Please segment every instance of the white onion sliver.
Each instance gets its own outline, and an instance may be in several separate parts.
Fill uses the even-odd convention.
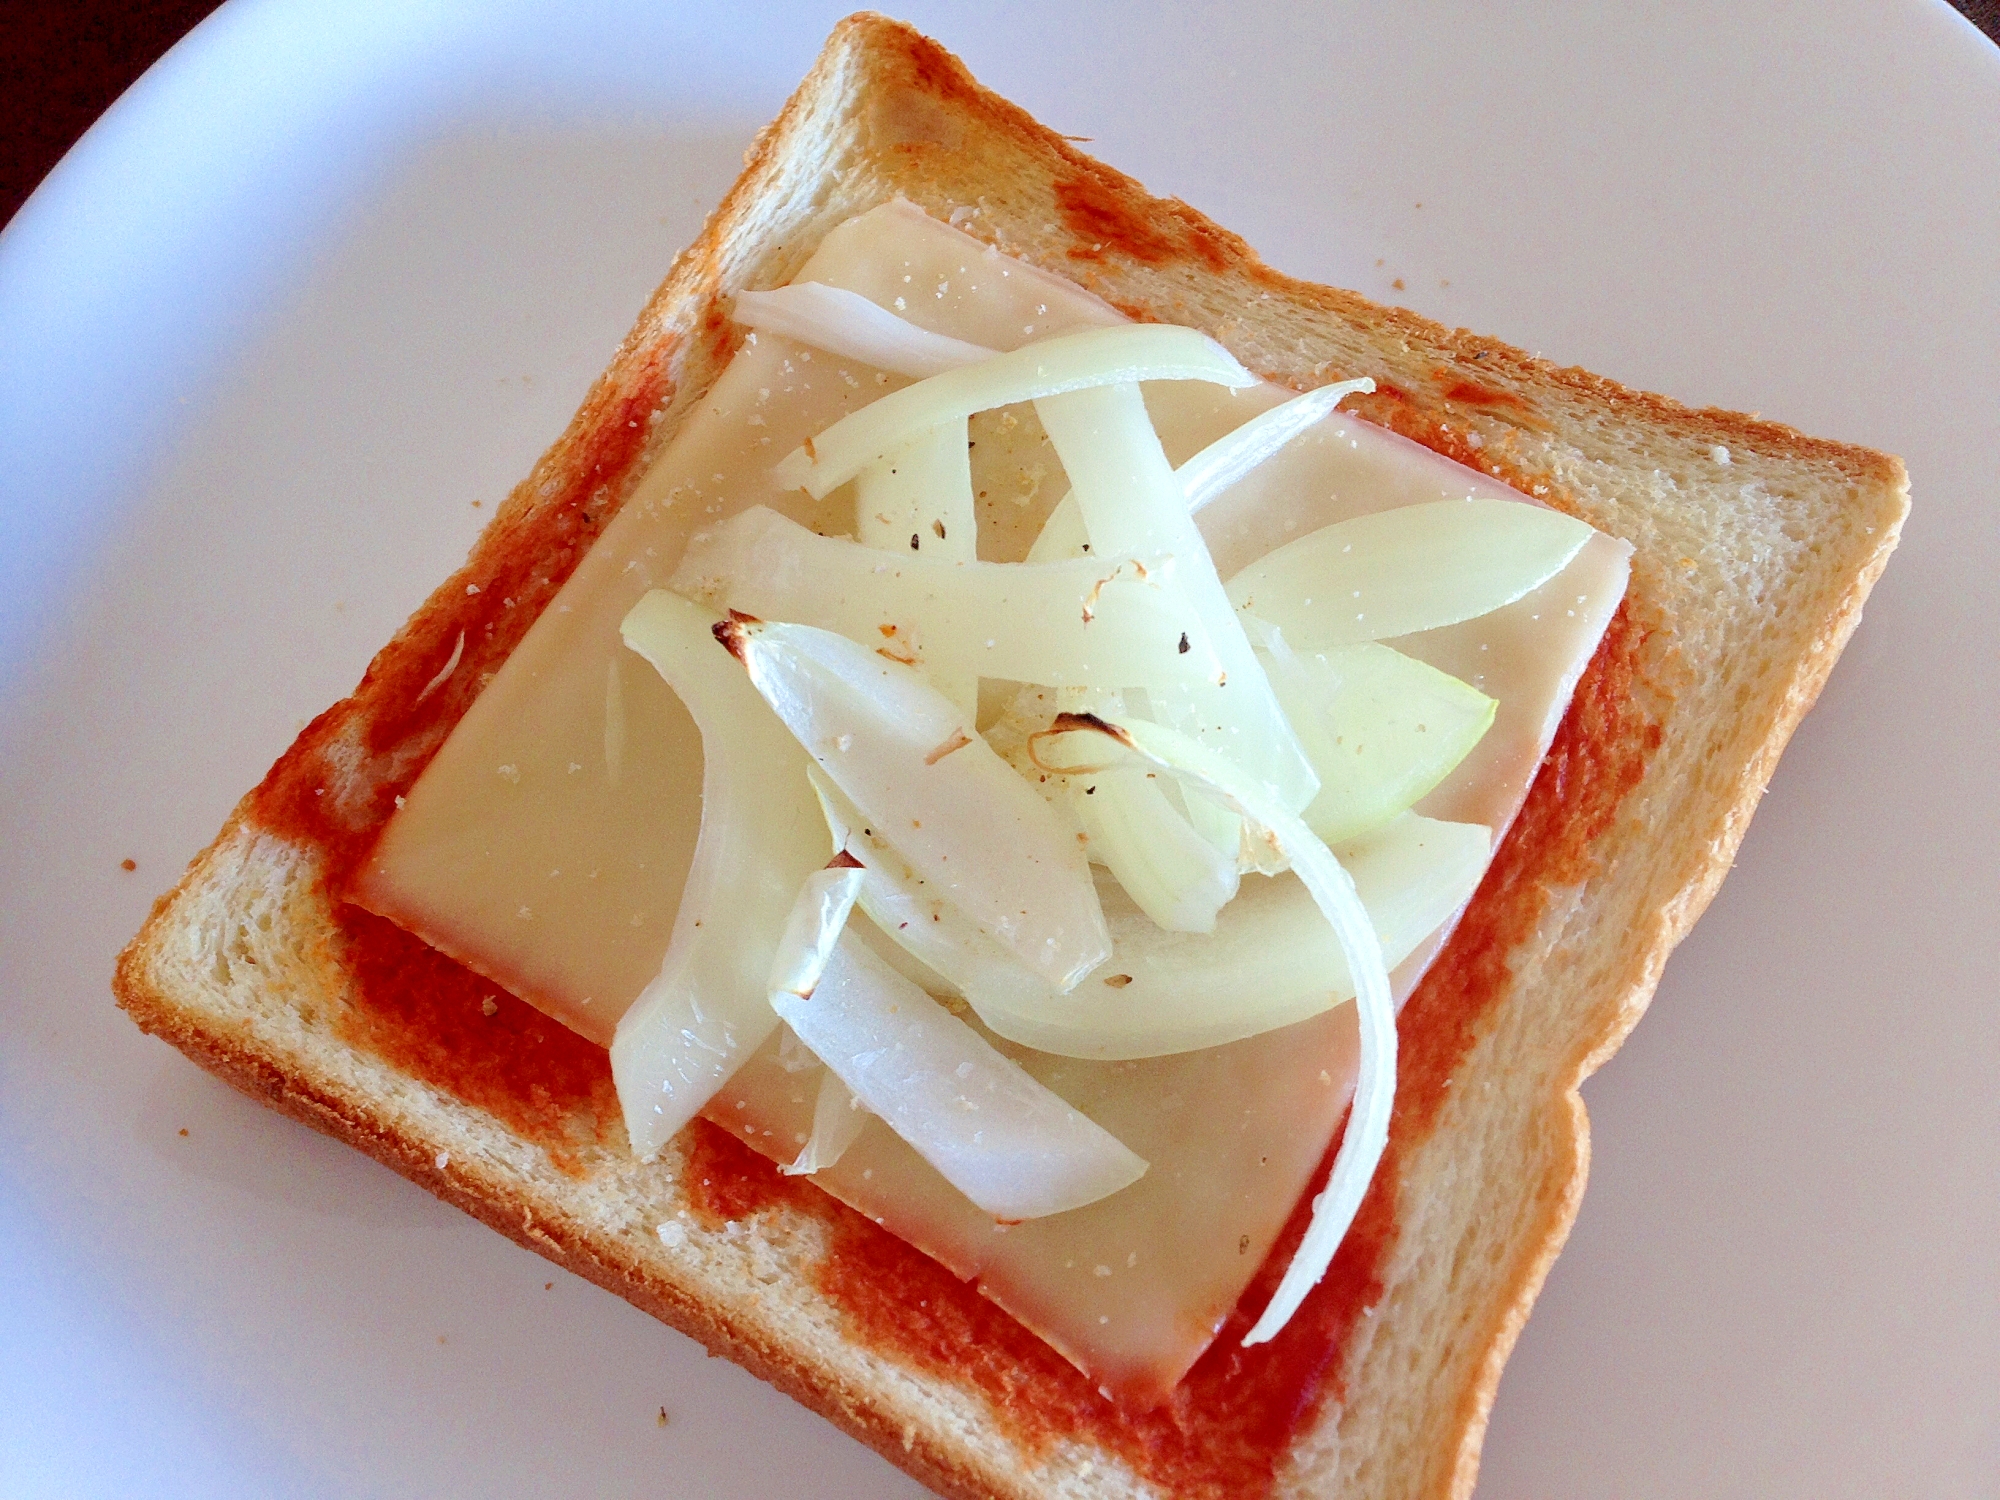
[[[773,1001],[785,1020],[869,1110],[879,1116],[975,1205],[1002,1222],[1044,1217],[1096,1201],[1135,1182],[1146,1170],[1146,1162],[1021,1069],[916,986],[901,977],[851,934],[840,939],[811,999],[776,994]]]
[[[794,1160],[778,1168],[784,1175],[808,1175],[833,1166],[860,1135],[868,1116],[856,1097],[835,1072],[824,1070],[816,1096],[813,1123],[809,1137]]]
[[[1397,1037],[1387,970],[1377,937],[1351,879],[1326,846],[1260,782],[1193,739],[1138,719],[1120,727],[1071,716],[1057,719],[1057,732],[1045,742],[1054,766],[1089,767],[1094,746],[1059,743],[1094,738],[1116,750],[1116,746],[1234,801],[1244,817],[1265,830],[1289,859],[1340,942],[1355,983],[1360,1036],[1359,1070],[1354,1100],[1326,1188],[1314,1199],[1311,1221],[1269,1304],[1242,1342],[1247,1345],[1265,1342],[1281,1330],[1326,1270],[1352,1222],[1384,1150],[1394,1096]]]
[[[1265,634],[1270,680],[1320,779],[1320,791],[1301,816],[1322,840],[1335,845],[1384,825],[1428,794],[1472,751],[1494,722],[1498,703],[1470,685],[1423,662],[1375,642],[1329,648],[1325,653],[1294,654],[1277,630]]]
[[[920,432],[974,412],[1120,381],[1198,379],[1240,390],[1257,381],[1217,343],[1194,330],[1166,325],[1131,324],[1089,329],[1039,342],[973,365],[949,371],[890,394],[837,421],[775,466],[777,478],[786,487],[804,488],[817,500]]]
[[[809,281],[762,291],[741,292],[736,295],[733,316],[738,324],[783,335],[828,352],[862,362],[877,369],[920,379],[991,358],[995,351],[917,327],[855,292]]]
[[[1176,810],[1151,776],[1138,766],[1116,767],[1073,788],[1073,804],[1088,839],[1091,856],[1102,861],[1148,918],[1162,930],[1184,933],[1206,933],[1214,930],[1218,914],[1238,893],[1239,876],[1235,861],[1221,854]]]
[[[1325,418],[1349,394],[1374,392],[1374,380],[1366,377],[1322,387],[1300,394],[1258,415],[1207,446],[1175,470],[1191,513],[1196,513],[1295,438]],[[1089,539],[1073,491],[1063,497],[1049,515],[1027,558],[1033,562],[1052,561],[1078,554]]]
[[[772,961],[766,989],[803,996],[811,993],[859,895],[864,870],[850,859],[837,855],[834,863],[808,876],[799,889]]]
[[[1294,649],[1303,651],[1390,638],[1459,623],[1512,603],[1560,572],[1595,533],[1586,523],[1532,502],[1471,498],[1399,507],[1338,522],[1282,546],[1234,575],[1226,590],[1233,605],[1280,629]]]
[[[808,877],[801,887],[774,958],[768,986],[773,995],[806,998],[813,992],[845,927],[865,872],[849,857],[837,854],[833,863]],[[811,1134],[794,1161],[779,1168],[788,1175],[807,1175],[834,1164],[858,1135],[865,1118],[855,1106],[851,1094],[835,1075],[828,1073],[821,1078]],[[803,1046],[795,1032],[787,1029],[780,1046],[781,1063],[788,1049]]]
[[[1373,378],[1364,377],[1323,386],[1296,396],[1256,416],[1197,453],[1176,471],[1185,491],[1190,511],[1196,513],[1297,437],[1328,416],[1347,395],[1375,391]]]
[[[970,562],[976,557],[977,526],[965,419],[955,419],[926,430],[859,473],[856,479],[856,537],[864,546],[899,552],[920,552],[949,561]]]
[[[1046,1004],[1060,995],[947,901],[933,894],[927,883],[867,825],[867,821],[816,765],[809,774],[830,828],[846,853],[862,862],[866,872],[857,903],[870,922],[917,971],[904,975],[928,990],[935,980],[962,996],[987,995],[1014,1009]]]
[[[684,599],[658,590],[645,596],[624,619],[625,641],[655,666],[694,716],[703,741],[703,819],[673,932],[660,972],[622,1017],[610,1050],[614,1079],[635,1154],[648,1159],[701,1109],[776,1026],[765,990],[773,955],[801,882],[827,859],[821,821],[806,779],[809,761],[713,639],[715,615]]]
[[[1112,956],[1067,996],[1021,984],[1005,970],[964,959],[955,984],[990,1029],[1009,1041],[1053,1054],[1099,1061],[1133,1060],[1223,1045],[1308,1019],[1354,997],[1346,958],[1311,894],[1294,875],[1245,879],[1239,896],[1221,911],[1212,934],[1166,933],[1105,879],[1098,888],[1114,943]],[[1382,949],[1384,965],[1392,969],[1459,911],[1475,891],[1491,856],[1491,831],[1480,825],[1443,823],[1407,814],[1390,825],[1333,851],[1354,881]],[[913,923],[923,941],[941,947],[958,939]]]
[[[966,421],[959,418],[926,431],[859,473],[855,482],[855,537],[863,547],[915,554],[926,551],[932,560],[963,563],[976,562],[977,523]],[[940,692],[967,711],[976,714],[978,670],[964,660],[952,661],[942,649],[926,667],[926,676]],[[747,605],[750,613],[768,613],[781,618],[802,618],[782,611],[762,611]]]
[[[1030,1005],[1061,994],[947,903],[925,898],[922,888],[884,862],[883,867],[870,866],[856,905],[901,949],[963,998],[999,996],[1014,1005]],[[976,1001],[973,1008],[989,1019]]]
[[[973,709],[944,686],[960,674],[1055,685],[1092,681],[1121,686],[1172,685],[1203,681],[1219,668],[1196,613],[1170,585],[1179,570],[1171,558],[1087,557],[1046,565],[961,561],[867,547],[843,538],[823,537],[763,506],[750,508],[696,539],[673,576],[673,589],[719,608],[831,630],[917,670],[969,716]]]
[[[806,751],[881,834],[938,892],[1051,984],[1066,990],[1109,954],[1109,942],[1085,857],[1042,797],[971,730],[965,716],[909,669],[832,632],[801,625],[735,621],[717,631],[748,669],[751,682]]]
[[[1316,793],[1318,783],[1234,611],[1134,383],[1073,391],[1035,404],[1073,484],[1095,554],[1171,555],[1177,560],[1176,584],[1185,594],[1211,641],[1223,673],[1217,680],[1151,694],[1154,714],[1221,753],[1274,790],[1289,812],[1304,808]],[[1223,849],[1233,854],[1237,841],[1231,828]]]

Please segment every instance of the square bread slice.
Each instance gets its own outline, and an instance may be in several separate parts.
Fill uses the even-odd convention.
[[[902,25],[864,14],[842,24],[696,243],[682,255],[568,428],[498,513],[469,557],[376,657],[355,693],[317,718],[237,810],[121,957],[114,988],[135,1021],[246,1092],[357,1147],[522,1244],[631,1301],[794,1395],[947,1496],[1467,1494],[1500,1369],[1577,1209],[1589,1147],[1579,1083],[1614,1050],[1647,1003],[1668,953],[1714,894],[1784,744],[1825,680],[1895,542],[1908,502],[1900,462],[1741,415],[1688,407],[1270,270],[1233,234],[1093,160],[975,82],[950,54]],[[969,1287],[813,1189],[787,1181],[720,1132],[697,1124],[651,1166],[631,1159],[602,1052],[340,897],[344,880],[410,783],[728,359],[740,335],[724,314],[732,293],[784,282],[832,226],[898,195],[1011,254],[1071,278],[1135,317],[1205,329],[1260,375],[1300,389],[1367,373],[1378,389],[1352,409],[1631,542],[1631,590],[1478,897],[1401,1020],[1402,1056],[1390,1151],[1333,1270],[1280,1340],[1243,1351],[1240,1313],[1165,1408],[1124,1412]],[[429,690],[462,632],[464,667]]]

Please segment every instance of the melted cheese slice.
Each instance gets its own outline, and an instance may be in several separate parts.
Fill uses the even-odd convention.
[[[362,871],[355,898],[600,1043],[661,963],[700,823],[701,743],[690,718],[656,674],[620,645],[618,623],[645,590],[664,585],[697,530],[759,503],[834,535],[853,530],[852,487],[818,504],[778,488],[769,467],[820,428],[906,381],[766,333],[747,342],[424,773]],[[984,1216],[877,1120],[817,1183],[969,1279],[1112,1393],[1142,1400],[1164,1395],[1210,1342],[1311,1181],[1352,1093],[1358,1047],[1351,1006],[1286,1029],[1207,1051],[1133,1062],[1084,1062],[995,1044],[1152,1164],[1132,1188],[1082,1209],[1009,1227]],[[1419,811],[1504,829],[1517,811],[1576,682],[1622,594],[1629,548],[1599,536],[1545,586],[1494,615],[1392,644],[1480,687],[1500,703],[1494,729]],[[832,231],[799,275],[854,291],[930,330],[1002,350],[1121,316],[1075,286],[1012,260],[902,204],[890,204]],[[1224,578],[1285,540],[1355,514],[1438,499],[1518,493],[1338,411],[1202,511],[1199,522]],[[1067,484],[1030,407],[976,416],[970,428],[982,558],[1020,560]],[[810,1137],[819,1074],[786,1069],[774,1038],[710,1105],[709,1117],[782,1163]],[[1175,464],[1288,394],[1270,385],[1239,392],[1182,382],[1147,387],[1147,405]],[[1400,1001],[1446,937],[1443,930],[1392,975]]]

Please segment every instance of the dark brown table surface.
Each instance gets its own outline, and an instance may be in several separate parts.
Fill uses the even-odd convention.
[[[0,225],[4,225],[76,140],[147,68],[218,5],[215,0],[0,0]],[[1989,37],[2000,43],[2000,0],[1952,0],[1953,4]]]

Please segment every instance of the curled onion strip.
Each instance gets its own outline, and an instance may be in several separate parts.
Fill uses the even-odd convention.
[[[1397,1039],[1389,978],[1378,939],[1349,875],[1326,847],[1265,785],[1191,738],[1139,719],[1118,726],[1092,716],[1064,715],[1033,745],[1037,761],[1049,770],[1070,773],[1099,770],[1106,764],[1135,760],[1167,770],[1198,789],[1221,797],[1277,845],[1314,899],[1345,953],[1355,986],[1361,1045],[1356,1093],[1328,1183],[1314,1201],[1311,1222],[1269,1305],[1243,1340],[1245,1346],[1265,1342],[1281,1330],[1329,1266],[1354,1217],[1385,1148],[1393,1101]]]
[[[1082,389],[1131,381],[1193,379],[1240,389],[1256,384],[1255,378],[1213,340],[1194,330],[1164,325],[1130,324],[1088,329],[1039,342],[960,369],[952,370],[887,395],[839,420],[776,465],[778,481],[821,498],[924,429],[980,411]]]
[[[1113,940],[1113,955],[1067,996],[1020,982],[1009,971],[959,958],[962,992],[990,1030],[1010,1041],[1056,1055],[1108,1062],[1162,1056],[1228,1044],[1307,1020],[1354,998],[1345,955],[1307,888],[1290,872],[1274,878],[1245,878],[1240,895],[1221,911],[1212,933],[1164,932],[1106,877],[1098,888]],[[1410,813],[1371,835],[1333,850],[1354,881],[1391,971],[1461,910],[1484,873],[1492,847],[1490,830],[1480,825],[1435,822]],[[910,930],[931,946],[957,942],[957,934],[914,922]]]
[[[703,818],[674,929],[660,971],[620,1020],[610,1049],[613,1075],[634,1152],[647,1160],[703,1107],[777,1026],[766,997],[766,979],[800,883],[826,860],[824,837],[805,775],[809,762],[733,664],[713,645],[714,614],[678,596],[657,590],[645,596],[623,620],[624,640],[656,667],[695,719],[703,740]]]

